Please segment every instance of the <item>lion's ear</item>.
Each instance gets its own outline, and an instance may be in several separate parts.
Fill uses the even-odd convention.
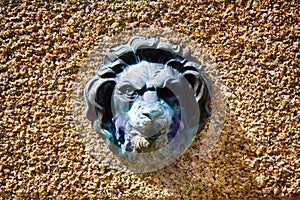
[[[86,116],[92,123],[93,124],[98,118],[103,123],[107,122],[107,120],[110,120],[112,116],[111,105],[111,98],[113,90],[115,86],[115,80],[113,79],[102,79],[96,76],[90,80],[86,85],[84,91],[84,98],[86,103],[86,107],[85,112]]]
[[[98,118],[102,121],[103,124],[110,123],[112,119],[112,95],[116,84],[114,80],[107,80],[97,88],[95,103],[96,110],[98,114]],[[101,118],[100,117],[99,115],[101,115]]]
[[[165,64],[170,67],[171,67],[176,70],[181,74],[181,76],[185,78],[193,89],[194,91],[194,95],[196,99],[197,102],[201,101],[202,96],[209,96],[210,88],[209,89],[210,86],[208,78],[204,77],[206,76],[197,70],[201,67],[197,64],[198,63],[188,61],[184,59],[180,60],[176,59],[171,59],[170,61]]]
[[[206,85],[205,81],[201,75],[195,68],[191,67],[186,67],[184,71],[182,69],[182,75],[189,83],[193,89],[194,91],[194,95],[196,99],[197,102],[199,102],[201,98],[208,89]]]
[[[182,75],[188,82],[192,88],[194,92],[194,96],[199,106],[200,111],[202,116],[199,123],[200,125],[204,123],[205,119],[209,116],[210,110],[209,104],[212,90],[210,80],[205,76],[207,75],[203,74],[196,69],[192,67],[185,67],[185,70],[182,70]]]

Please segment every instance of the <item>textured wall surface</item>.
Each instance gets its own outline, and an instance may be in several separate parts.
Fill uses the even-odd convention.
[[[249,198],[268,197],[273,198],[280,197],[299,198],[300,188],[300,125],[299,121],[300,93],[299,79],[300,75],[300,60],[299,45],[300,40],[299,1],[172,1],[143,2],[129,1],[110,2],[86,1],[51,1],[51,3],[32,1],[5,1],[0,1],[0,194],[0,199],[41,199],[52,198],[56,199],[111,198],[157,198],[162,199],[189,198],[207,198],[242,197]],[[87,152],[72,122],[72,109],[71,98],[74,80],[79,69],[89,52],[99,45],[99,36],[110,36],[138,27],[150,27],[169,27],[178,32],[183,33],[203,46],[214,58],[227,89],[227,112],[226,123],[216,146],[206,158],[199,158],[192,152],[193,146],[176,162],[157,172],[142,174],[124,173],[104,165]]]

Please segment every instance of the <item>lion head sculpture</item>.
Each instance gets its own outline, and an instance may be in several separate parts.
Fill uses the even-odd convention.
[[[190,140],[202,128],[210,113],[209,105],[211,92],[211,85],[206,75],[201,71],[201,67],[195,62],[191,60],[189,51],[177,45],[173,45],[162,42],[154,38],[134,37],[127,44],[118,46],[112,49],[106,56],[103,63],[99,67],[95,76],[90,79],[85,88],[86,114],[87,118],[91,121],[93,128],[105,138],[110,149],[119,155],[123,155],[127,152],[148,153],[161,149],[169,144],[179,146],[184,143],[186,139]],[[193,130],[190,132],[184,130]]]

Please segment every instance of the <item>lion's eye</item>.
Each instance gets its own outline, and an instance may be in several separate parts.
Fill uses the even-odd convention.
[[[119,90],[119,93],[125,97],[126,98],[131,99],[129,100],[133,100],[138,96],[138,92],[137,91],[133,86],[129,85],[124,85],[126,86],[122,86]]]
[[[157,93],[159,98],[160,97],[162,99],[173,108],[175,108],[175,107],[180,105],[176,95],[175,95],[171,89],[167,88],[157,88]]]

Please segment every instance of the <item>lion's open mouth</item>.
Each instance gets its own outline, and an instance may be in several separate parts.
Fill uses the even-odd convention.
[[[122,149],[130,152],[136,150],[140,152],[150,152],[161,148],[167,144],[173,139],[180,129],[183,129],[183,124],[181,118],[180,112],[176,112],[178,113],[174,113],[168,125],[163,127],[165,129],[158,130],[149,125],[150,128],[145,130],[148,132],[142,132],[138,130],[129,123],[130,120],[127,114],[120,115],[114,119],[116,130],[116,139],[121,142],[119,144]]]

